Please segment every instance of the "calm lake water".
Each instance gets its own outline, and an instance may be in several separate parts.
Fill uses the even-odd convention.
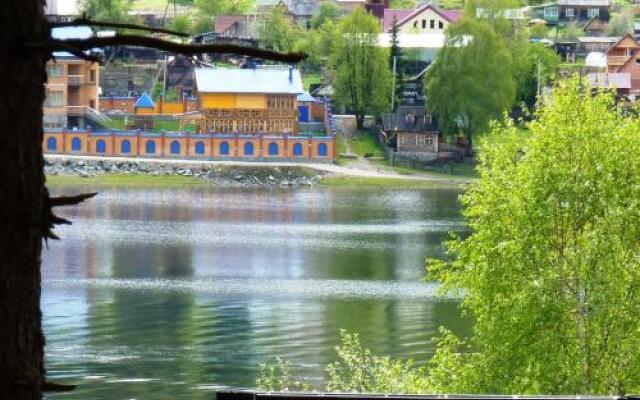
[[[79,384],[73,393],[47,396],[51,399],[210,399],[219,387],[253,387],[260,364],[280,356],[292,363],[294,375],[309,377],[319,389],[323,387],[325,364],[335,360],[340,328],[360,333],[363,344],[381,354],[424,362],[434,352],[431,340],[440,324],[459,332],[467,330],[469,323],[461,320],[456,302],[434,297],[434,285],[421,283],[425,257],[442,254],[441,243],[450,231],[462,230],[456,190],[402,190],[335,188],[288,189],[197,188],[171,189],[109,189],[100,189],[100,196],[82,205],[61,211],[75,222],[56,231],[63,240],[50,243],[43,253],[43,283],[42,304],[47,341],[46,363],[50,380]],[[75,193],[88,188],[56,187],[52,193]]]

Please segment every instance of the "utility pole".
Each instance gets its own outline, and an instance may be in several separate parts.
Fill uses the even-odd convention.
[[[540,99],[541,93],[541,62],[540,58],[538,58],[537,69],[537,101],[541,100]]]
[[[167,53],[166,55],[165,53],[164,71],[163,76],[163,83],[162,100],[164,103],[166,92],[167,72],[168,57]]]
[[[393,59],[393,70],[392,68],[393,74],[392,86],[391,97],[391,112],[393,112],[395,107],[395,95],[396,75],[396,68],[397,56],[394,56]]]

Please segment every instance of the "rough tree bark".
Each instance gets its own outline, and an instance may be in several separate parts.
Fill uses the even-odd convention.
[[[1,0],[0,5],[0,229],[0,399],[22,400],[41,399],[44,379],[43,349],[44,341],[41,323],[40,296],[40,257],[42,244],[45,203],[47,197],[44,186],[42,143],[42,105],[44,93],[46,54],[25,49],[23,43],[42,42],[48,39],[49,35],[43,14],[43,0]]]

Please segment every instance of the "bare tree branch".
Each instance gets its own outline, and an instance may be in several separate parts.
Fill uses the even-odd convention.
[[[72,54],[77,57],[91,62],[100,63],[102,62],[102,58],[99,56],[92,54],[88,54],[73,46],[65,44],[63,44],[60,48],[67,52]]]
[[[135,24],[122,23],[92,20],[85,17],[80,17],[72,21],[62,22],[54,22],[50,23],[50,28],[85,26],[90,26],[114,28],[128,29],[135,30],[139,30],[157,33],[163,33],[181,37],[189,37],[189,33],[180,32],[166,29],[149,27]]]
[[[75,205],[80,203],[84,201],[97,195],[96,191],[91,193],[86,193],[72,196],[68,196],[56,197],[50,198],[49,203],[50,207],[55,207],[71,205]]]
[[[187,55],[191,55],[209,53],[227,53],[261,58],[275,61],[293,63],[301,61],[307,58],[307,54],[298,52],[288,53],[281,53],[276,51],[230,44],[182,44],[156,38],[136,35],[117,35],[110,37],[93,37],[85,39],[79,39],[55,40],[45,43],[25,44],[29,47],[51,51],[65,50],[69,45],[79,50],[87,50],[102,47],[129,45],[156,49],[173,53]]]

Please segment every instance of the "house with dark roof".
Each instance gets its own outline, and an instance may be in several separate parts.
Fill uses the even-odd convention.
[[[428,162],[438,159],[439,145],[439,129],[435,119],[422,105],[402,105],[397,107],[396,112],[382,114],[382,118],[383,124],[381,134],[387,144],[393,151],[393,160],[404,161],[415,161]]]
[[[427,33],[444,32],[448,25],[457,21],[462,17],[462,10],[442,10],[430,3],[427,3],[413,10],[385,9],[383,19],[383,26],[384,32],[390,32],[395,19],[401,33]]]
[[[587,21],[584,26],[583,29],[587,36],[594,37],[600,37],[605,36],[606,31],[608,26],[608,22],[602,19],[598,16],[594,16],[594,17]]]
[[[572,22],[585,23],[596,17],[606,22],[610,17],[611,0],[558,0],[555,2],[551,2],[531,7],[534,13],[533,17],[543,19],[550,25],[554,25],[558,24],[562,25],[567,24]]]

